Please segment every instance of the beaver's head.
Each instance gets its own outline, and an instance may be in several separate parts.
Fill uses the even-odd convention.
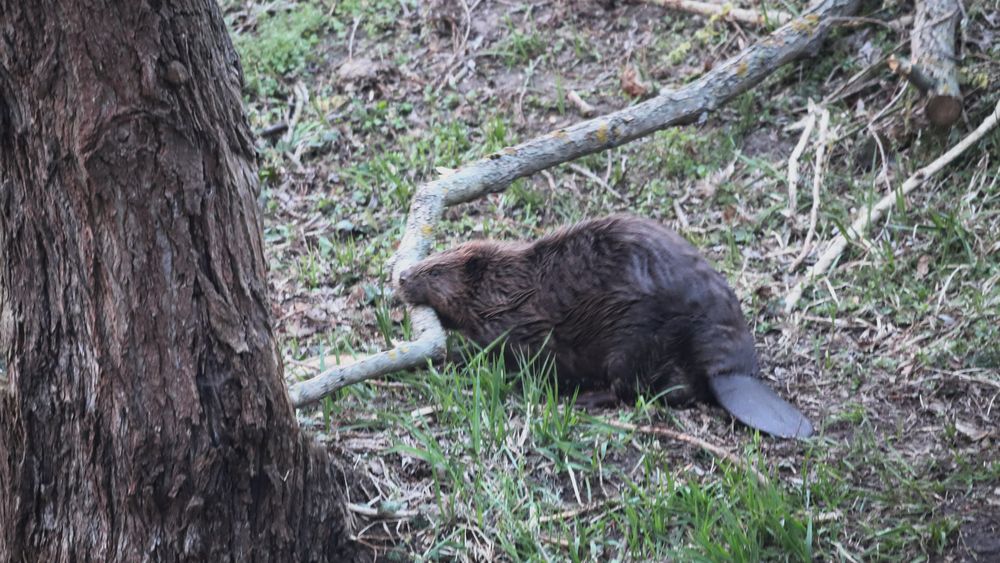
[[[430,256],[400,273],[398,285],[402,299],[412,305],[424,305],[433,308],[446,328],[452,329],[465,328],[474,318],[474,310],[481,300],[480,287],[487,273],[501,252],[501,245],[492,241],[472,241]]]

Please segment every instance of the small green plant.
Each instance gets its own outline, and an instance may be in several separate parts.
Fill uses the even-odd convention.
[[[720,168],[732,153],[729,144],[723,143],[719,135],[704,132],[691,127],[676,127],[663,130],[654,134],[650,149],[652,160],[650,164],[656,167],[657,176],[667,178],[703,178]]]
[[[555,83],[556,91],[556,109],[559,115],[564,115],[566,110],[566,96],[562,75],[556,75]]]
[[[235,46],[240,55],[245,75],[247,93],[253,96],[267,97],[277,94],[281,81],[299,73],[314,56],[313,49],[319,41],[318,32],[323,25],[324,15],[320,9],[310,4],[297,4],[294,9],[260,17],[254,34],[245,33],[235,36]]]
[[[380,333],[384,340],[386,346],[390,348],[393,346],[394,323],[391,317],[391,310],[387,296],[387,290],[383,285],[379,285],[377,295],[374,300],[376,322]]]
[[[482,151],[487,154],[495,152],[509,145],[507,121],[499,117],[494,117],[487,122],[483,128],[485,135],[485,142],[483,146]]]
[[[520,207],[526,215],[532,215],[534,211],[542,208],[545,204],[544,195],[526,182],[519,180],[511,185],[503,196],[504,204],[514,207]]]
[[[330,245],[329,247],[332,251],[334,259],[339,269],[348,269],[354,267],[357,263],[357,244],[353,236],[345,240],[336,243],[328,241],[324,244],[323,239],[320,239],[320,246],[322,251],[325,247],[326,243]]]
[[[525,26],[516,24],[508,15],[505,20],[508,33],[490,53],[499,57],[503,64],[509,68],[526,67],[531,61],[545,52],[548,44],[541,34],[531,27],[524,28]]]
[[[944,258],[952,258],[963,255],[969,263],[974,263],[977,258],[972,246],[970,234],[959,217],[954,212],[945,212],[929,211],[928,217],[932,225],[932,229],[939,243],[935,245]]]
[[[320,286],[323,278],[324,269],[323,265],[324,261],[319,257],[314,249],[306,244],[305,253],[299,257],[297,269],[300,281],[308,288],[314,289]]]
[[[679,65],[688,55],[692,48],[692,43],[688,39],[677,43],[667,55],[667,59],[671,65]]]
[[[335,4],[333,12],[337,19],[336,31],[341,38],[345,38],[350,31],[350,27],[342,22],[358,21],[367,35],[376,35],[391,29],[398,24],[401,14],[401,5],[405,1],[397,0],[342,0]],[[413,9],[416,3],[406,1]]]

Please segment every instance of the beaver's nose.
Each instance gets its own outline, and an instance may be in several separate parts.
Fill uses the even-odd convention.
[[[410,272],[411,271],[408,270],[401,272],[399,276],[399,285],[404,285],[407,283],[410,276]]]

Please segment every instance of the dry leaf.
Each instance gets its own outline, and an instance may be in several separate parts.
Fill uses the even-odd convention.
[[[648,87],[641,82],[638,72],[633,66],[629,65],[623,69],[620,78],[623,90],[628,94],[634,97],[643,97],[648,91]]]
[[[310,324],[304,324],[300,322],[292,322],[287,325],[285,331],[287,335],[298,338],[304,338],[317,333],[318,329],[314,326]]]
[[[321,323],[326,321],[328,318],[327,312],[323,309],[319,307],[314,306],[307,308],[304,312],[306,318],[312,321]]]
[[[919,257],[916,269],[916,278],[921,279],[925,277],[929,272],[929,266],[932,258],[928,255],[924,254]]]
[[[732,176],[735,170],[736,159],[734,159],[726,166],[721,168],[710,174],[705,178],[697,181],[694,187],[695,193],[704,199],[708,200],[712,198],[720,185],[728,181]]]
[[[726,223],[731,223],[737,214],[737,208],[733,205],[727,205],[723,210],[722,214],[723,218]]]
[[[347,60],[342,64],[338,70],[338,77],[345,81],[352,81],[371,80],[375,78],[381,68],[375,62],[368,58],[362,57]]]
[[[956,421],[955,426],[956,430],[961,434],[965,436],[975,443],[989,436],[991,432],[977,427],[971,424],[965,423],[960,421]]]
[[[775,294],[774,289],[769,285],[765,284],[760,286],[755,290],[755,294],[761,299],[766,301],[772,298]]]

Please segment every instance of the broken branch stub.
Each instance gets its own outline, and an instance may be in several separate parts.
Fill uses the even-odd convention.
[[[666,91],[642,103],[541,136],[516,146],[504,149],[419,187],[413,198],[404,234],[393,260],[393,283],[397,282],[400,273],[428,255],[434,234],[434,227],[440,221],[445,207],[473,200],[486,194],[504,190],[515,180],[586,155],[616,147],[667,127],[693,123],[759,83],[777,69],[804,54],[812,54],[835,22],[831,18],[852,15],[861,0],[823,0],[764,39],[755,43],[695,81],[679,89]],[[445,351],[445,334],[432,309],[415,306],[410,319],[418,339],[350,365],[334,367],[309,380],[294,384],[290,390],[291,399],[296,408],[310,404],[346,385],[392,372],[426,364],[427,360],[441,357]]]
[[[892,70],[904,76],[928,97],[924,107],[925,113],[931,123],[940,127],[949,127],[958,121],[962,111],[962,98],[959,85],[955,53],[956,32],[961,10],[958,0],[917,0],[915,21],[911,39],[912,65],[904,60],[890,61]]]

